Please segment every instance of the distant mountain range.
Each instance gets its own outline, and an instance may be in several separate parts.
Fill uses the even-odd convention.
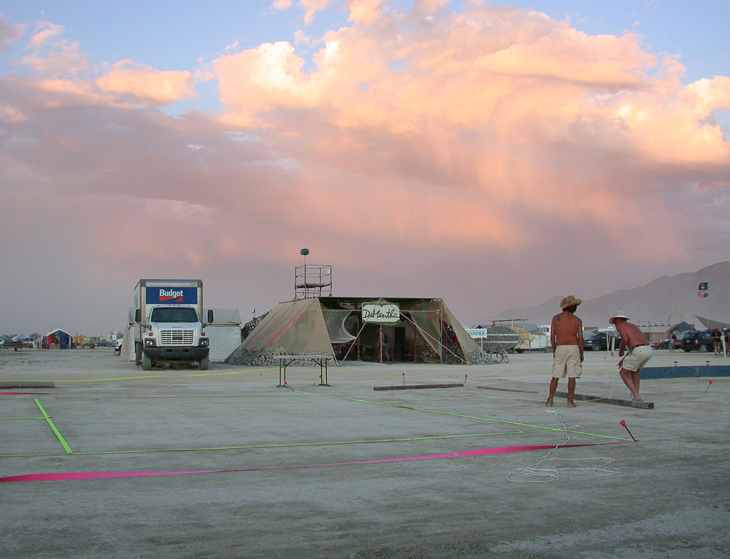
[[[683,320],[698,327],[703,328],[700,322],[695,319],[695,315],[730,324],[730,262],[725,261],[708,266],[696,272],[685,273],[674,276],[663,276],[644,286],[629,290],[620,290],[596,299],[584,299],[576,314],[581,318],[585,327],[601,327],[608,326],[608,319],[617,311],[624,311],[631,321],[639,325],[652,324],[675,324]],[[560,312],[559,303],[567,293],[555,297],[538,306],[508,309],[498,314],[494,319],[527,318],[529,323],[542,324],[549,324],[553,316]],[[698,285],[703,282],[709,282],[709,298],[698,298]],[[582,298],[580,293],[571,293],[578,298]]]

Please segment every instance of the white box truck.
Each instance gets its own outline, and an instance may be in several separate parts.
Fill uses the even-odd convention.
[[[154,365],[164,363],[198,363],[200,370],[208,370],[209,360],[209,339],[204,332],[203,313],[203,280],[157,279],[140,279],[135,288],[135,308],[133,332],[135,362],[145,370],[150,370]],[[213,322],[213,312],[208,310],[207,323]],[[126,344],[132,340],[127,338]]]

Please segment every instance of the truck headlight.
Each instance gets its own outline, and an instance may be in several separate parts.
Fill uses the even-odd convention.
[[[202,347],[208,347],[209,345],[209,338],[200,338],[199,341],[199,346]]]
[[[156,345],[156,340],[153,338],[145,338],[144,343],[145,343],[145,347],[155,347]]]

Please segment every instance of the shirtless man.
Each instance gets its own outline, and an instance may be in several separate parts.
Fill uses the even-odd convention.
[[[576,382],[582,372],[582,364],[584,357],[584,344],[582,322],[574,313],[582,301],[571,295],[563,299],[560,304],[562,312],[552,318],[550,340],[553,352],[553,377],[550,384],[549,395],[545,405],[551,408],[559,379],[568,376],[568,407],[577,407],[573,400]]]
[[[614,324],[621,339],[619,356],[625,356],[619,361],[619,373],[623,381],[632,393],[632,401],[642,401],[639,393],[640,381],[639,372],[653,355],[653,351],[645,335],[640,331],[638,327],[628,322],[628,318],[620,310],[609,319],[610,324]],[[629,351],[624,355],[627,346]]]

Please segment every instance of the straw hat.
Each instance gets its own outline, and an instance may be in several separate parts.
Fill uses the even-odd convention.
[[[560,305],[560,309],[564,309],[571,306],[578,306],[583,302],[579,299],[578,299],[571,295],[569,295],[561,300]]]
[[[618,311],[609,319],[609,323],[614,324],[616,319],[623,319],[627,321],[630,319],[624,315],[626,314],[622,311]]]

